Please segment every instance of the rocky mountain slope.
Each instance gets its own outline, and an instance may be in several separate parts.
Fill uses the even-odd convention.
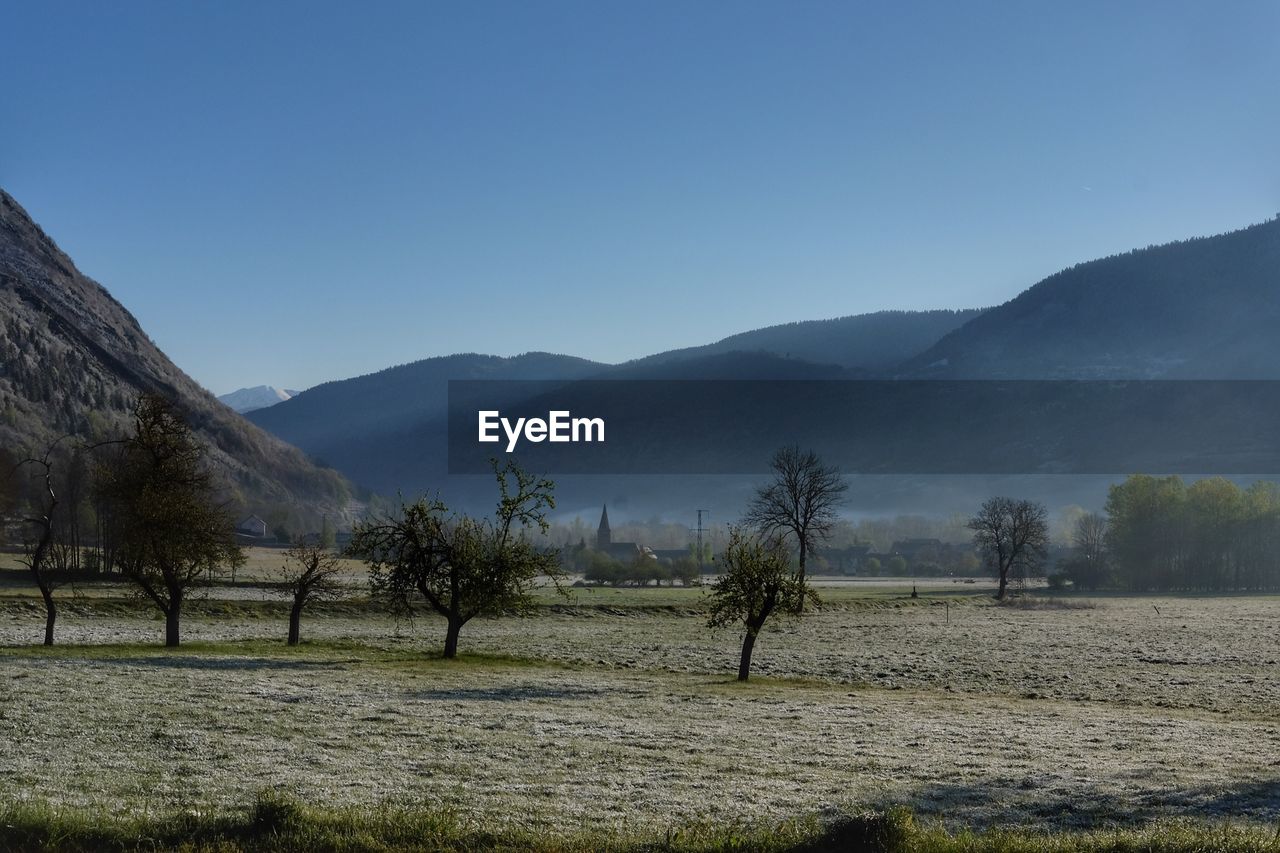
[[[212,463],[225,478],[231,498],[249,511],[275,504],[290,504],[316,513],[341,514],[351,498],[351,486],[339,473],[316,466],[301,452],[236,415],[172,363],[147,336],[133,316],[100,285],[83,274],[10,195],[0,189],[0,442],[14,453],[41,447],[55,437],[69,433],[89,441],[115,436],[128,426],[131,406],[141,392],[156,392],[175,399],[211,452]]]

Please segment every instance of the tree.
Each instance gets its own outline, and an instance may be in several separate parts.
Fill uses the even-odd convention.
[[[1011,571],[1017,570],[1024,576],[1031,573],[1041,565],[1047,554],[1048,538],[1047,512],[1044,506],[1035,502],[1004,497],[994,497],[985,502],[977,515],[970,519],[968,526],[974,533],[974,545],[984,557],[989,567],[997,573],[999,584],[996,598],[1001,601],[1005,596]]]
[[[294,646],[299,643],[301,614],[306,605],[314,601],[339,597],[345,588],[340,579],[342,564],[338,555],[321,544],[309,544],[304,541],[298,541],[285,552],[285,562],[276,572],[279,589],[289,595],[292,601],[290,614],[287,645]]]
[[[540,548],[518,533],[532,526],[547,532],[546,512],[554,508],[553,483],[525,472],[512,461],[503,465],[493,462],[500,495],[494,519],[478,519],[451,513],[440,499],[423,499],[401,506],[399,511],[356,525],[348,552],[368,563],[373,590],[391,600],[402,611],[412,613],[414,598],[419,596],[447,622],[444,658],[456,658],[459,630],[474,617],[527,607],[532,586],[539,577],[550,577],[559,583],[558,553]]]
[[[732,527],[728,544],[718,558],[722,574],[712,586],[709,624],[714,628],[742,622],[746,630],[743,641],[737,679],[741,681],[748,681],[753,650],[758,634],[774,612],[797,615],[801,613],[806,599],[818,603],[817,595],[806,586],[805,578],[792,570],[789,551],[779,535],[749,531],[741,527]]]
[[[48,446],[42,456],[25,459],[19,465],[34,465],[40,470],[37,476],[39,488],[32,500],[32,514],[24,520],[38,531],[36,540],[24,542],[22,561],[26,566],[41,595],[46,611],[44,646],[54,645],[57,610],[53,592],[59,584],[58,572],[52,570],[49,564],[54,544],[55,526],[55,513],[61,503],[54,487],[53,469],[53,456],[60,439]]]
[[[774,455],[770,464],[775,476],[771,482],[759,488],[748,508],[744,522],[766,534],[784,533],[794,537],[798,551],[798,578],[804,581],[808,551],[815,545],[828,538],[838,517],[837,509],[849,487],[836,467],[824,465],[813,451],[802,451],[796,445],[780,448]]]
[[[671,573],[674,579],[680,580],[681,584],[686,587],[697,586],[701,581],[701,569],[698,561],[693,556],[682,556],[671,563]]]
[[[1087,513],[1077,518],[1071,532],[1072,555],[1066,565],[1066,574],[1075,586],[1082,589],[1096,589],[1106,584],[1110,575],[1109,558],[1106,550],[1107,518],[1097,513]]]
[[[179,646],[181,608],[191,589],[199,585],[220,566],[240,566],[245,558],[234,537],[234,518],[229,508],[218,500],[214,483],[205,463],[205,451],[173,403],[157,395],[143,395],[135,405],[133,434],[106,449],[115,451],[97,467],[95,488],[106,507],[118,564],[124,575],[164,614],[166,621],[166,646]]]
[[[1122,483],[1111,486],[1105,508],[1108,519],[1106,545],[1124,584],[1134,591],[1174,588],[1184,582],[1186,488],[1181,478],[1174,476],[1158,478],[1147,475],[1132,475]]]
[[[1241,535],[1246,509],[1245,495],[1235,483],[1220,477],[1197,480],[1186,489],[1186,513],[1184,530],[1187,534],[1186,569],[1188,585],[1213,589],[1239,588]]]
[[[336,532],[326,515],[322,520],[321,530],[319,536],[319,543],[322,547],[333,550],[336,546]]]
[[[1257,481],[1244,491],[1245,515],[1238,539],[1239,559],[1237,564],[1242,568],[1237,588],[1254,589],[1275,588],[1280,582],[1280,493],[1280,489],[1275,482]]]

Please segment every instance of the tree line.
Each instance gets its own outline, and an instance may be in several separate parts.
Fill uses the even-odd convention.
[[[143,395],[133,409],[133,428],[125,436],[64,454],[56,442],[39,455],[16,461],[8,471],[32,471],[30,489],[18,489],[12,476],[0,482],[0,500],[8,510],[21,504],[27,529],[22,559],[46,606],[45,644],[54,644],[58,587],[77,578],[66,562],[53,559],[55,532],[67,514],[58,467],[63,463],[85,469],[74,480],[92,495],[100,538],[117,574],[165,617],[165,646],[180,645],[182,609],[195,590],[246,559],[235,537],[233,515],[206,460],[206,452],[173,402],[156,395]],[[494,516],[481,518],[454,512],[439,498],[422,498],[376,513],[355,525],[345,555],[365,562],[371,592],[398,613],[410,614],[425,606],[445,621],[444,658],[457,657],[461,631],[474,617],[515,613],[530,607],[535,589],[544,583],[564,592],[560,551],[537,541],[548,530],[547,513],[555,507],[554,484],[511,463],[493,462],[498,498]],[[805,556],[831,533],[838,501],[847,487],[837,471],[797,448],[784,448],[773,457],[774,480],[759,489],[743,522],[732,527],[709,594],[711,626],[740,625],[744,631],[738,678],[747,680],[754,645],[765,623],[776,614],[801,614],[807,602],[819,601],[805,578]],[[291,599],[287,643],[299,643],[302,612],[311,602],[339,596],[350,589],[343,581],[340,555],[322,543],[298,541],[288,550],[271,586]],[[697,561],[691,556],[679,566],[685,583],[695,582]],[[656,561],[645,560],[644,571],[654,572]]]
[[[1060,566],[1062,577],[1082,589],[1113,588],[1136,592],[1163,591],[1266,591],[1280,588],[1280,485],[1260,480],[1244,488],[1222,477],[1200,479],[1188,485],[1178,476],[1133,475],[1110,489],[1103,514],[1089,514],[1078,520],[1072,536],[1072,556]]]
[[[1050,586],[1092,590],[1112,589],[1133,592],[1251,592],[1280,590],[1280,484],[1258,480],[1245,488],[1223,477],[1204,478],[1188,484],[1180,477],[1136,474],[1110,487],[1103,512],[1079,516],[1069,534],[1069,553],[1047,572]],[[975,545],[1000,583],[997,597],[1003,597],[1011,581],[1045,573],[1049,539],[1045,506],[1031,501],[993,497],[970,522]]]
[[[54,643],[58,587],[74,578],[71,559],[57,556],[55,531],[67,522],[65,490],[81,490],[92,498],[97,537],[115,572],[165,617],[165,645],[180,645],[182,609],[195,590],[246,559],[234,535],[234,515],[206,459],[207,452],[172,401],[148,394],[136,403],[131,431],[119,438],[66,453],[60,442],[14,465],[31,473],[25,496],[8,479],[0,495],[9,508],[21,503],[28,532],[21,557],[46,606],[45,644]],[[321,542],[295,542],[268,586],[290,599],[287,643],[299,643],[302,613],[310,603],[348,593],[341,556],[364,561],[371,594],[399,613],[432,611],[445,621],[444,657],[457,657],[462,629],[476,617],[517,613],[533,605],[535,589],[547,585],[564,593],[563,554],[546,544],[547,514],[555,508],[554,483],[509,463],[494,462],[497,504],[491,517],[455,513],[439,496],[408,501],[378,511],[356,525],[343,555]],[[1083,515],[1074,527],[1071,555],[1057,572],[1084,589],[1118,586],[1134,590],[1248,590],[1280,587],[1280,487],[1259,482],[1244,490],[1221,477],[1186,485],[1179,478],[1136,475],[1111,489],[1104,514]],[[713,564],[717,576],[707,596],[711,627],[737,626],[742,632],[738,678],[748,679],[753,652],[764,626],[776,616],[799,616],[820,600],[807,579],[806,564],[815,547],[831,538],[848,484],[837,469],[798,447],[785,447],[773,454],[770,480],[759,487]],[[1043,572],[1049,541],[1046,508],[1032,501],[998,497],[987,501],[968,522],[975,546],[998,581],[997,598],[1003,598],[1013,582]],[[649,559],[616,571],[613,581],[648,583],[659,568],[673,578],[672,569]],[[690,557],[682,581],[695,582],[698,563]],[[63,463],[76,473],[57,476]]]

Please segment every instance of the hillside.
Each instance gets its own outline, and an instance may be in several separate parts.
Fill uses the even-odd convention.
[[[828,319],[782,324],[739,333],[710,344],[667,351],[633,361],[631,365],[643,365],[732,352],[765,352],[787,357],[874,373],[889,369],[918,354],[948,334],[981,314],[979,309],[964,310],[886,311]]]
[[[750,331],[704,347],[671,351],[615,366],[538,353],[507,359],[472,354],[433,359],[319,387],[250,417],[260,424],[378,491],[471,490],[465,478],[446,478],[447,379],[642,379],[825,380],[892,376],[929,379],[1082,378],[1266,378],[1280,371],[1280,346],[1273,331],[1280,322],[1280,222],[1274,221],[1228,234],[1153,247],[1076,266],[1041,281],[1008,303],[987,311],[884,313]],[[782,405],[767,385],[723,389],[727,397],[682,399],[679,392],[613,391],[606,385],[588,383],[561,396],[504,386],[502,408],[545,410],[552,400],[573,400],[575,411],[610,412],[615,436],[638,424],[644,429],[607,452],[624,453],[599,470],[668,472],[650,484],[651,506],[692,498],[689,473],[736,470],[737,460],[762,460],[783,441],[805,440],[851,471],[987,473],[1070,471],[1119,474],[1172,459],[1203,459],[1205,470],[1234,470],[1251,457],[1246,435],[1223,441],[1240,400],[1224,399],[1214,409],[1227,420],[1181,415],[1153,434],[1139,412],[1115,415],[1116,402],[1075,388],[1071,404],[1050,399],[1031,405],[1043,446],[1027,449],[1023,425],[985,415],[1004,401],[975,399],[973,390],[950,389],[945,399],[922,388],[880,391],[876,402],[861,406],[839,399],[821,383],[804,406]],[[585,504],[605,486],[589,476],[561,478],[565,498]],[[525,451],[531,463],[557,468],[546,446]],[[892,367],[877,359],[916,346],[922,351]],[[1135,405],[1160,389],[1132,389]],[[689,438],[719,436],[708,445]],[[644,490],[634,479],[625,491]]]
[[[449,380],[549,380],[555,383],[586,379],[686,380],[691,379],[837,379],[851,376],[845,369],[757,352],[734,352],[666,362],[612,366],[561,355],[529,353],[509,358],[474,354],[464,354],[424,360],[364,376],[320,385],[280,404],[247,414],[252,421],[307,451],[313,457],[343,472],[358,484],[387,495],[400,491],[410,494],[443,488],[447,468],[446,443]],[[497,395],[486,398],[499,405],[517,405],[530,390],[525,386],[496,384]],[[466,486],[452,483],[450,494]]]
[[[99,284],[83,275],[12,197],[0,189],[0,429],[0,443],[14,451],[40,447],[56,436],[70,433],[90,441],[117,435],[128,425],[132,403],[141,392],[157,392],[175,399],[201,438],[209,445],[214,466],[224,476],[233,496],[246,509],[259,510],[274,504],[290,504],[312,513],[340,514],[348,503],[351,487],[338,473],[317,467],[299,451],[237,416],[173,364],[146,335],[134,317]]]
[[[973,319],[899,367],[900,376],[940,378],[1226,378],[1280,378],[1280,223],[1279,219],[1221,235],[1161,245],[1076,265],[1043,280],[1008,302]]]
[[[449,380],[572,380],[588,378],[639,379],[816,379],[853,378],[886,368],[929,345],[979,311],[933,311],[929,312],[889,312],[777,326],[743,333],[709,345],[665,352],[615,366],[551,353],[529,353],[509,358],[469,353],[426,359],[363,376],[324,383],[279,404],[246,413],[250,420],[343,472],[363,486],[387,493],[438,487],[445,465],[442,445]]]

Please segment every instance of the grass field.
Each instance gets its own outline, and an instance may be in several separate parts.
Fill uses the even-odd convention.
[[[432,617],[399,622],[355,600],[330,606],[303,621],[304,646],[285,648],[283,606],[254,591],[192,605],[179,651],[161,649],[162,623],[137,603],[94,594],[67,599],[54,649],[36,648],[44,624],[37,603],[7,587],[0,601],[0,796],[7,804],[119,815],[243,814],[260,791],[277,791],[319,808],[388,808],[460,815],[474,825],[564,839],[610,833],[660,836],[676,825],[777,825],[792,818],[908,806],[923,826],[1065,831],[1176,820],[1276,827],[1280,816],[1280,600],[1272,597],[1039,599],[1038,606],[993,606],[980,585],[922,584],[916,601],[901,584],[828,585],[823,610],[766,632],[758,646],[752,683],[733,682],[739,635],[706,629],[699,589],[573,589],[565,599],[549,592],[528,616],[474,621],[463,630],[459,661],[437,659],[444,626]]]

